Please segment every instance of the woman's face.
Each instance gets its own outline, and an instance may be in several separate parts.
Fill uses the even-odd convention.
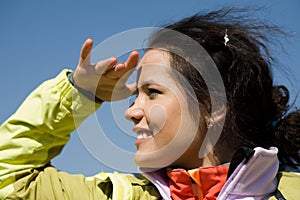
[[[138,70],[137,92],[138,94],[137,98],[131,107],[129,107],[125,113],[126,118],[134,123],[133,131],[137,134],[137,139],[135,143],[137,150],[135,157],[136,164],[141,167],[158,168],[169,166],[189,168],[201,166],[201,158],[198,157],[199,150],[204,136],[200,134],[203,130],[199,129],[199,120],[195,120],[189,112],[186,96],[179,84],[171,75],[171,72],[174,72],[170,65],[169,54],[163,51],[153,49],[146,52],[139,65]],[[195,109],[199,108],[196,105]]]

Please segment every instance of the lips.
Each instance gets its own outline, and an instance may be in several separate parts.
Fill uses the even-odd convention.
[[[135,126],[133,129],[133,130],[137,135],[137,139],[135,143],[137,145],[138,145],[147,139],[152,138],[154,136],[153,132],[147,129]]]
[[[140,130],[138,131],[137,132],[137,139],[145,139],[151,137],[153,137],[153,132],[152,131],[144,130]]]

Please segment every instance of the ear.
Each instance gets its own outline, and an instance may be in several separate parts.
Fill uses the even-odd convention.
[[[211,114],[210,116],[206,117],[205,118],[208,129],[209,128],[217,124],[225,119],[227,110],[225,106],[222,106],[221,108],[217,110],[212,113]]]

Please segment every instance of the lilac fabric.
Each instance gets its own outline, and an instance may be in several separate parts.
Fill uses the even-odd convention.
[[[168,177],[167,177],[164,169],[153,171],[144,168],[140,168],[140,170],[146,178],[148,178],[156,187],[158,189],[163,200],[172,200],[170,196],[169,181]]]
[[[279,162],[277,157],[278,149],[272,146],[269,150],[257,147],[254,154],[249,161],[245,165],[244,161],[240,163],[233,173],[229,178],[223,187],[217,199],[224,200],[233,199],[237,200],[242,199],[253,200],[264,199],[268,197],[276,190],[278,182],[276,176],[279,166]]]
[[[279,166],[279,162],[277,157],[278,149],[272,146],[270,149],[265,149],[260,147],[256,147],[254,155],[245,164],[245,160],[240,163],[232,174],[226,182],[221,191],[217,199],[220,200],[256,200],[267,199],[276,190],[278,182],[276,177],[278,170]],[[169,183],[168,178],[165,173],[165,170],[161,170],[151,171],[148,169],[142,168],[140,169],[144,176],[150,180],[158,189],[163,199],[167,200],[171,200],[170,196]]]

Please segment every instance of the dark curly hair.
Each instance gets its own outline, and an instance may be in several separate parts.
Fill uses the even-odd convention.
[[[253,148],[258,146],[268,148],[275,145],[279,150],[279,158],[282,163],[291,164],[299,164],[300,159],[299,155],[300,143],[300,110],[289,112],[289,91],[285,86],[281,85],[277,86],[273,84],[272,67],[273,59],[267,45],[273,37],[286,35],[281,29],[271,24],[251,19],[248,11],[244,9],[230,8],[226,8],[204,14],[199,13],[193,16],[185,18],[177,22],[164,26],[165,29],[173,30],[188,36],[199,43],[208,53],[215,63],[220,73],[224,83],[227,100],[227,110],[224,128],[218,143],[225,148],[229,148],[235,150],[242,146]],[[188,81],[195,93],[201,109],[208,113],[210,112],[209,94],[205,82],[201,76],[189,62],[190,58],[184,58],[174,53],[170,52],[171,66],[181,73]],[[164,47],[181,48],[184,41],[179,41],[164,35],[164,31],[159,31],[150,38],[149,47]],[[224,43],[224,37],[226,34],[229,38],[229,42]]]

